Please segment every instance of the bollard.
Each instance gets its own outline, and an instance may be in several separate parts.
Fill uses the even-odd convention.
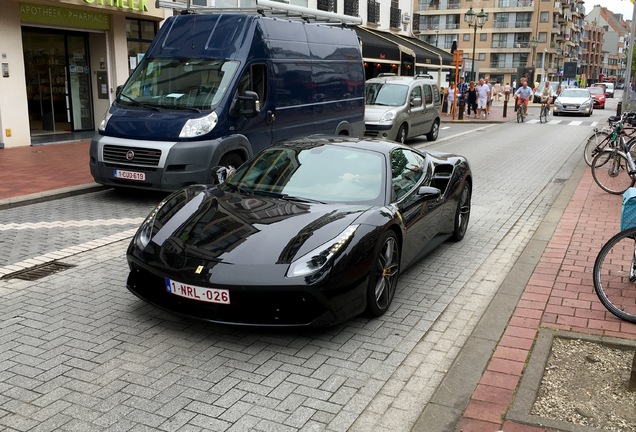
[[[621,116],[622,110],[622,101],[619,101],[617,105],[617,111],[616,115],[619,116]]]
[[[459,120],[463,120],[464,111],[465,107],[465,101],[462,99],[459,104],[459,109],[458,118]]]
[[[503,109],[503,117],[506,118],[507,116],[507,107],[508,101],[506,100],[504,100]]]
[[[516,112],[518,108],[518,98],[515,97],[515,101],[514,110]]]

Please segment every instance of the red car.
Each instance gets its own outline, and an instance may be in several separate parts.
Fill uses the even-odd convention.
[[[594,101],[594,108],[600,108],[604,109],[605,105],[606,97],[604,88],[599,86],[593,86],[587,88],[589,91]]]

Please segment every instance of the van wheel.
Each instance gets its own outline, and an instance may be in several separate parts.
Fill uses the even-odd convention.
[[[408,127],[406,124],[402,124],[404,125],[401,125],[397,133],[396,140],[398,142],[404,144],[406,141],[408,133]]]
[[[228,167],[231,166],[235,168],[237,168],[243,163],[243,159],[236,153],[231,153],[223,156],[220,161],[219,165]]]
[[[433,124],[433,125],[430,132],[426,135],[428,141],[433,141],[437,140],[439,132],[439,127],[440,123],[437,119]]]

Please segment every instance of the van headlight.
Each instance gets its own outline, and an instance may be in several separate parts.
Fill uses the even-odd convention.
[[[188,138],[195,137],[207,134],[214,128],[218,121],[218,118],[216,112],[212,112],[204,117],[190,119],[186,122],[181,131],[179,137],[182,138]]]
[[[337,256],[350,242],[359,225],[351,225],[336,237],[303,256],[292,262],[287,272],[287,277],[293,277],[306,276],[317,272],[323,268]]]
[[[380,122],[392,122],[396,116],[395,111],[387,111],[387,112],[383,114],[380,120]]]
[[[107,124],[112,115],[109,110],[104,114],[104,115],[98,127],[98,130],[102,132],[105,131]]]

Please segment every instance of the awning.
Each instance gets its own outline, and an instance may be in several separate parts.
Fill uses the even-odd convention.
[[[397,43],[380,36],[371,30],[357,26],[356,25],[355,30],[362,44],[362,52],[363,58],[375,61],[383,61],[399,63],[401,58],[400,53],[400,48]]]
[[[413,37],[395,34],[387,32],[373,30],[376,34],[390,41],[407,47],[413,50],[416,58],[415,61],[416,65],[421,66],[435,66],[439,67],[443,66],[452,67],[453,56],[449,53],[425,42],[419,39]]]

